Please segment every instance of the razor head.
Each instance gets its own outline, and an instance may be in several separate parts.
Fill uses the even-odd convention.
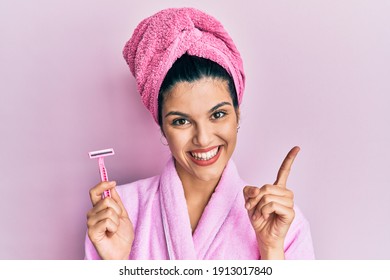
[[[97,151],[89,152],[89,156],[91,159],[96,158],[104,157],[112,155],[114,155],[114,151],[111,147],[110,149],[99,150]]]

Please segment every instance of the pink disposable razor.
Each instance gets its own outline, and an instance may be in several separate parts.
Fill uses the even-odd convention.
[[[89,156],[92,160],[94,158],[98,158],[99,169],[101,178],[101,181],[106,182],[104,181],[108,181],[108,177],[104,162],[104,157],[112,155],[114,155],[114,151],[112,148],[110,149],[101,150],[97,151],[89,152]],[[106,197],[111,197],[111,195],[110,190],[105,190],[102,195],[103,200]]]

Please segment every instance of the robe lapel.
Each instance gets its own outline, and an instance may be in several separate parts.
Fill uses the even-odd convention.
[[[227,165],[218,184],[207,205],[201,217],[193,236],[194,244],[198,259],[204,259],[209,251],[209,249],[215,239],[227,217],[238,195],[242,195],[242,190],[244,186],[244,183],[239,176],[234,162],[230,160]]]
[[[163,171],[160,180],[160,188],[159,192],[160,198],[162,219],[165,237],[167,245],[169,258],[174,260],[181,259],[196,259],[197,257],[194,246],[192,235],[192,231],[188,213],[188,210],[184,194],[184,190],[180,179],[175,168],[173,158],[171,157]]]

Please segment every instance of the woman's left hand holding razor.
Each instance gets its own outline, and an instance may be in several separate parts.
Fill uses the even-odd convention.
[[[128,259],[130,254],[131,249],[134,238],[134,232],[132,223],[129,218],[128,214],[118,194],[115,189],[116,182],[101,182],[90,190],[90,197],[93,207],[88,213],[87,216],[88,236],[102,259]],[[111,197],[102,198],[102,193],[106,190],[111,190]]]

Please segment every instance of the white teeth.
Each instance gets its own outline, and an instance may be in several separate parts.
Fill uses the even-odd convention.
[[[191,154],[195,159],[200,160],[209,160],[215,156],[217,154],[218,150],[219,147],[217,147],[212,150],[205,153],[195,153],[191,152]]]

